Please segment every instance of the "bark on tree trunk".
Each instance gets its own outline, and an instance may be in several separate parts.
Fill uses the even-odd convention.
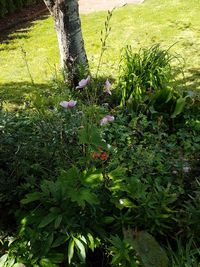
[[[65,72],[67,70],[69,82],[77,83],[77,67],[80,65],[87,67],[88,63],[83,40],[81,28],[81,24],[79,15],[79,11],[78,0],[43,0],[48,8],[54,19],[57,35],[60,53],[61,66]]]

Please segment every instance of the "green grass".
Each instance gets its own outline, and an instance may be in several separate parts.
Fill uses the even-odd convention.
[[[196,90],[200,90],[200,29],[199,31],[200,19],[199,13],[200,11],[199,0],[145,0],[145,4],[124,7],[115,11],[113,16],[111,25],[112,29],[108,42],[108,48],[104,56],[101,74],[117,77],[121,49],[128,44],[132,45],[136,51],[140,48],[150,46],[155,43],[160,43],[164,49],[174,44],[171,51],[180,55],[185,61],[185,72],[188,89]],[[0,98],[9,102],[19,104],[28,96],[32,96],[35,92],[49,90],[49,80],[57,75],[59,68],[59,55],[55,31],[51,17],[47,16],[17,30],[12,32],[8,36],[0,45]],[[101,48],[100,37],[100,32],[103,28],[106,15],[106,12],[99,12],[87,15],[82,15],[82,25],[86,48],[90,64],[92,71],[95,71]],[[35,86],[32,86],[30,77],[27,70],[21,47],[26,51],[26,57]]]

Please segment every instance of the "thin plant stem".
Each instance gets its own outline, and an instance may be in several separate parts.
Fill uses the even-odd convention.
[[[27,56],[26,52],[23,47],[21,47],[22,57],[24,61],[27,71],[31,81],[32,85],[34,85],[34,81],[30,70],[27,58]]]
[[[97,67],[96,75],[96,79],[97,78],[100,68],[102,61],[103,56],[105,51],[106,51],[106,48],[107,40],[109,36],[111,31],[110,22],[115,8],[114,8],[110,11],[108,11],[108,13],[105,23],[104,28],[104,32],[102,29],[101,34],[101,50],[99,59]]]

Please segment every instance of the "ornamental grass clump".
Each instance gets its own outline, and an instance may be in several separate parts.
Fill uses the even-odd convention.
[[[149,48],[143,48],[138,51],[140,52],[135,52],[131,46],[127,46],[124,50],[122,57],[120,69],[120,74],[118,90],[118,94],[120,95],[120,99],[121,105],[125,105],[129,101],[133,100],[132,99],[140,101],[147,93],[156,91],[164,89],[175,79],[175,74],[172,68],[171,64],[175,57],[169,53],[169,49],[165,50],[161,48],[159,44],[156,44]]]

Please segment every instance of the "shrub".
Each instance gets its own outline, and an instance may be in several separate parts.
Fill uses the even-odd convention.
[[[58,111],[48,112],[48,109],[45,113],[39,112],[20,112],[15,114],[2,111],[0,111],[1,122],[0,137],[1,142],[0,149],[0,171],[1,175],[0,188],[0,210],[5,209],[4,205],[13,206],[12,210],[15,210],[15,199],[19,198],[20,190],[18,186],[22,186],[26,180],[26,186],[21,190],[28,190],[42,178],[46,178],[55,177],[61,167],[76,162],[81,149],[77,141],[77,134],[78,130],[81,125],[81,115],[78,110],[74,113],[62,112],[61,107]],[[9,207],[7,211],[12,212]]]

